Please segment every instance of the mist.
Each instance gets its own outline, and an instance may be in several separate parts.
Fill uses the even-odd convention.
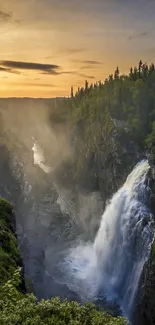
[[[16,228],[19,245],[24,263],[25,275],[25,279],[28,291],[33,291],[39,299],[58,295],[62,298],[66,297],[80,301],[80,296],[75,292],[71,291],[63,279],[61,261],[67,256],[70,249],[80,242],[92,241],[99,227],[101,217],[103,209],[103,203],[102,198],[99,192],[89,192],[81,191],[75,185],[71,175],[69,174],[68,167],[73,158],[72,133],[68,121],[57,123],[52,114],[56,109],[54,100],[48,101],[44,100],[24,99],[8,99],[4,100],[0,100],[0,123],[1,127],[0,136],[1,146],[7,148],[11,173],[14,178],[15,189],[10,190],[10,183],[3,185],[8,188],[9,195],[6,198],[13,202],[16,216]],[[5,196],[3,191],[0,195]]]

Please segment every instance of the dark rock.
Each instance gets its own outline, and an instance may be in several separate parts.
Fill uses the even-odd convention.
[[[136,307],[133,319],[133,325],[154,325],[155,323],[155,241],[152,246],[152,248],[149,260],[145,265],[143,271],[139,287],[139,291],[137,299]]]
[[[149,259],[145,264],[141,277],[137,297],[134,314],[133,317],[133,325],[154,325],[155,323],[155,242],[153,242],[151,251]],[[154,163],[155,163],[152,159],[152,156],[148,154],[148,158],[150,166],[151,167],[148,174],[149,199],[149,207],[151,210],[152,214],[155,219],[155,167]],[[152,232],[154,228],[154,227],[153,223],[152,226]]]

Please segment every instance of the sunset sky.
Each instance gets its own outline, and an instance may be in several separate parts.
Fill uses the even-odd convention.
[[[104,80],[106,76],[113,72],[118,64],[121,72],[128,72],[131,65],[137,64],[140,59],[145,62],[155,62],[155,0],[0,0],[0,97],[45,97],[66,96],[70,94],[70,86],[73,85],[75,89],[79,86],[83,85],[86,79],[90,82],[94,82],[97,80]]]

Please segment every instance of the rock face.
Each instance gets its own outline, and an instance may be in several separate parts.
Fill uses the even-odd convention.
[[[59,276],[57,266],[57,261],[63,257],[63,249],[67,249],[67,240],[71,241],[75,239],[80,232],[80,228],[86,230],[87,234],[86,240],[91,240],[98,229],[100,221],[100,217],[105,207],[106,203],[124,182],[126,178],[138,161],[144,158],[137,146],[127,137],[122,136],[115,130],[112,138],[108,140],[107,151],[103,143],[97,148],[95,152],[87,155],[84,166],[80,167],[78,178],[74,179],[74,165],[63,164],[58,172],[56,172],[54,180],[44,173],[38,166],[34,166],[30,147],[28,151],[21,149],[21,153],[22,159],[24,151],[24,162],[30,173],[29,175],[23,172],[25,169],[24,165],[12,166],[12,159],[11,152],[2,144],[0,148],[1,152],[0,169],[0,195],[12,201],[16,207],[16,220],[19,246],[21,251],[25,269],[27,288],[33,287],[35,294],[40,298],[42,297],[47,298],[53,295],[69,296],[73,297],[72,293],[68,292],[64,285],[58,284],[55,286],[53,277]],[[151,302],[155,301],[152,291],[146,291],[150,284],[153,286],[151,275],[153,271],[152,266],[152,260],[150,260],[145,269],[142,278],[142,286],[144,291],[139,295],[138,300],[135,319],[135,325],[153,325],[154,323],[149,322],[153,317],[153,304],[146,305],[149,294],[151,297]],[[154,199],[155,187],[151,192],[150,199],[150,205],[155,212]],[[150,180],[150,187],[153,189],[155,183],[151,175]],[[94,231],[89,238],[90,231],[94,227]],[[53,184],[60,180],[60,186]],[[100,207],[98,198],[100,198]],[[144,323],[145,318],[148,320]],[[141,324],[139,320],[141,316]]]
[[[12,202],[15,208],[16,223],[14,219],[14,228],[18,235],[18,243],[24,266],[24,272],[27,291],[35,293],[38,298],[56,296],[72,298],[76,296],[64,285],[59,283],[55,284],[55,277],[59,278],[61,275],[57,268],[57,264],[63,257],[64,252],[68,247],[67,245],[74,240],[79,232],[78,220],[76,218],[78,214],[75,207],[74,198],[71,191],[54,183],[52,176],[47,174],[38,166],[33,164],[33,159],[31,159],[31,147],[28,149],[21,147],[18,151],[17,158],[5,145],[1,145],[0,176],[0,195]],[[88,198],[83,197],[78,199],[80,203]],[[88,201],[95,209],[95,203]],[[19,160],[22,155],[22,161]],[[78,218],[80,219],[82,211]]]
[[[25,281],[27,285],[27,289],[34,292],[38,298],[47,298],[51,296],[59,295],[63,298],[65,295],[72,296],[61,284],[54,285],[55,279],[62,277],[57,267],[69,245],[78,240],[78,236],[85,241],[93,240],[100,224],[100,220],[106,203],[124,182],[127,176],[134,166],[141,158],[139,151],[131,141],[120,138],[116,130],[113,138],[109,139],[108,149],[105,153],[104,146],[101,145],[96,151],[94,155],[88,155],[85,166],[79,170],[79,178],[75,180],[73,176],[74,168],[73,164],[71,174],[67,164],[63,163],[59,171],[53,175],[47,174],[38,166],[34,165],[31,146],[25,147],[15,141],[13,149],[9,149],[5,145],[1,145],[0,176],[0,195],[4,197],[13,203],[15,207],[16,219],[16,229],[18,236],[18,243],[21,253],[24,265],[25,275]]]
[[[16,202],[16,198],[19,197],[20,193],[20,188],[19,184],[13,175],[11,165],[11,154],[4,144],[1,144],[1,140],[0,143],[0,196],[6,198],[4,199],[10,200],[8,201],[14,203]]]
[[[149,155],[148,158],[151,169],[150,168],[149,181],[150,192],[149,203],[150,207],[153,214],[155,217],[155,157],[152,157],[152,155]]]
[[[134,316],[133,325],[154,325],[155,323],[155,241],[152,246],[150,257],[144,268],[141,279],[139,292],[137,302],[137,304]]]
[[[98,185],[104,201],[111,198],[114,193],[123,185],[128,175],[139,161],[142,160],[143,156],[138,147],[131,141],[127,138],[124,142],[124,138],[117,133],[115,133],[113,138],[110,139],[109,144],[109,148],[107,154],[104,150],[104,147],[99,148],[95,156],[95,168],[98,179]]]
[[[124,130],[114,127],[111,136],[104,141],[104,135],[103,137],[103,141],[99,143],[96,147],[92,149],[87,147],[83,149],[83,131],[79,124],[72,136],[73,156],[73,165],[63,165],[60,175],[62,180],[66,175],[66,180],[65,184],[74,182],[73,186],[79,189],[79,191],[90,193],[90,192],[97,191],[101,194],[103,202],[103,211],[107,202],[112,196],[124,183],[128,175],[139,161],[147,158],[140,149],[131,139],[128,133]]]
[[[149,260],[148,261],[145,265],[142,274],[139,286],[139,291],[137,296],[137,300],[133,319],[133,325],[154,325],[155,323],[155,240],[152,244],[152,247]],[[149,172],[148,179],[148,185],[150,189],[149,201],[149,205],[152,213],[155,218],[155,164],[155,160],[152,159],[152,156],[148,156],[149,162],[151,167]],[[154,228],[154,224],[153,227],[152,232]]]

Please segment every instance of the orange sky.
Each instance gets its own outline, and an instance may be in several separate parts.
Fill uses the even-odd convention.
[[[97,80],[104,80],[108,74],[112,73],[118,64],[120,68],[121,72],[127,72],[130,66],[136,64],[141,59],[148,62],[155,61],[154,57],[155,51],[154,41],[155,33],[155,2],[151,0],[36,0],[0,0],[0,97],[45,97],[66,96],[70,94],[70,86],[73,85],[75,89],[79,86],[83,85],[86,79],[90,82],[94,82]]]

